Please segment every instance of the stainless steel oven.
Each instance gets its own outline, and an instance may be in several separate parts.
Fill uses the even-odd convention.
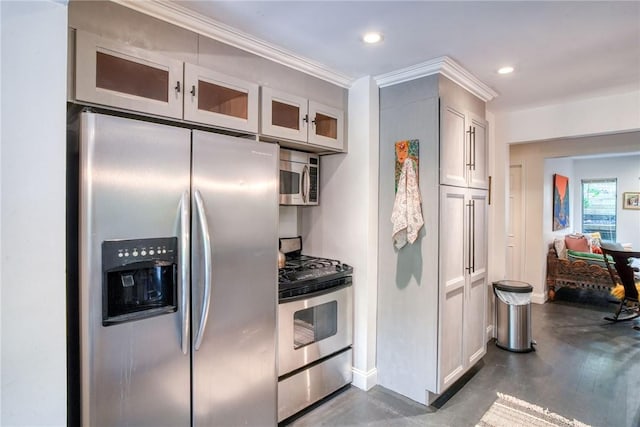
[[[353,308],[351,281],[339,287],[321,291],[319,295],[311,295],[289,302],[280,303],[278,310],[278,335],[279,359],[278,376],[284,375],[337,352],[351,346],[353,332],[351,315]]]
[[[280,250],[286,253],[286,266],[279,271],[278,344],[278,423],[352,382],[353,303],[352,282],[352,267],[335,260],[301,255],[301,238],[281,239]]]

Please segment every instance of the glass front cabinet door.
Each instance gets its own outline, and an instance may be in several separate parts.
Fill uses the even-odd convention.
[[[182,119],[183,62],[141,49],[120,44],[83,31],[76,31],[75,98],[79,101],[111,106],[128,110],[144,112],[155,115]]]
[[[307,142],[307,123],[306,119],[307,115],[308,103],[307,99],[272,89],[268,87],[262,87],[262,124],[261,133],[267,136],[279,138],[285,138],[290,140]]]
[[[261,114],[262,112],[261,133],[267,136],[308,143],[338,151],[342,151],[344,146],[343,136],[344,134],[343,111],[300,97],[266,87],[262,87]]]
[[[185,81],[184,116],[185,120],[254,133],[258,133],[258,85],[216,72],[196,65],[185,63]]]
[[[313,101],[309,101],[309,114],[310,126],[308,130],[308,142],[313,144],[331,148],[338,151],[342,151],[344,147],[343,136],[343,111]]]

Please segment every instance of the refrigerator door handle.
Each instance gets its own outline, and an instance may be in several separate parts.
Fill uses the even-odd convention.
[[[202,236],[203,246],[204,268],[204,290],[203,303],[200,320],[194,343],[194,349],[197,351],[200,347],[203,338],[209,312],[211,293],[211,277],[212,273],[211,256],[211,244],[205,208],[203,200],[199,190],[195,190],[194,197]]]
[[[187,355],[189,346],[189,324],[190,314],[189,310],[190,304],[189,286],[190,280],[190,269],[189,265],[190,259],[190,240],[189,236],[190,224],[189,201],[189,192],[185,191],[182,196],[180,202],[179,214],[180,226],[179,230],[180,260],[179,266],[180,270],[180,279],[181,291],[180,310],[182,314],[181,319],[182,322],[181,329],[182,334],[181,339],[181,349],[183,354]]]

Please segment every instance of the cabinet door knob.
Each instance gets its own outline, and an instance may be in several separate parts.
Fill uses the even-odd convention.
[[[177,83],[174,89],[175,89],[177,93],[180,93],[181,89],[180,81],[177,81]]]
[[[195,85],[192,85],[192,88],[190,92],[192,96],[195,96],[196,94],[196,90]]]

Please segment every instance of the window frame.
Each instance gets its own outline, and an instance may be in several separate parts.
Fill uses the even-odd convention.
[[[581,229],[584,234],[596,232],[600,232],[602,240],[607,240],[616,241],[617,233],[617,223],[618,217],[617,213],[618,199],[618,193],[617,178],[599,178],[595,179],[581,179]],[[610,216],[607,212],[606,216],[613,217],[613,222],[599,224],[602,225],[612,225],[612,227],[605,231],[604,227],[593,229],[597,224],[585,225],[585,186],[594,183],[598,184],[612,183],[614,187],[614,194],[611,207],[612,211]]]

